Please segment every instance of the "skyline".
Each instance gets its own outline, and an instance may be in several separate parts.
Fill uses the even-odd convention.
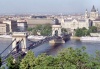
[[[80,13],[84,13],[86,9],[89,11],[91,11],[93,5],[94,5],[96,9],[100,10],[100,4],[99,6],[100,1],[98,0],[97,1],[91,0],[83,0],[85,1],[77,0],[69,0],[71,1],[67,0],[40,0],[42,1],[36,0],[15,0],[17,1],[12,0],[6,1],[8,0],[4,0],[0,1],[0,14],[25,14],[23,13],[30,14],[28,13],[33,14],[58,14],[62,13],[65,14]]]

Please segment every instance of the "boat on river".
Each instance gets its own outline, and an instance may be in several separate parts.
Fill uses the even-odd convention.
[[[85,37],[80,37],[80,40],[83,41],[100,41],[100,37],[93,37],[87,36]]]
[[[43,36],[37,36],[31,35],[27,37],[29,38],[27,39],[31,39],[38,40],[45,39],[47,37]]]

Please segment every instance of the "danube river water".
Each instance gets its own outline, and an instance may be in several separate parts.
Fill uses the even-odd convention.
[[[86,48],[86,52],[92,55],[95,55],[95,51],[98,50],[100,50],[100,42],[93,42],[87,41],[89,42],[84,42],[77,40],[70,40],[68,41],[64,44],[56,46],[54,46],[54,47],[49,44],[50,43],[45,43],[39,46],[32,50],[36,56],[42,53],[45,53],[49,55],[56,55],[57,53],[58,52],[64,48],[72,47],[75,48],[81,48],[83,46],[87,47]],[[11,42],[11,40],[9,39],[1,39],[0,37],[0,54]],[[10,48],[6,50],[3,54],[4,55],[9,53],[11,49],[11,45]]]

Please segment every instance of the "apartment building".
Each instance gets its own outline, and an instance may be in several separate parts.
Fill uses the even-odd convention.
[[[8,24],[4,23],[0,23],[0,34],[5,34],[9,33],[9,28]]]
[[[3,23],[8,24],[9,28],[9,32],[17,32],[18,30],[17,25],[17,21],[11,20],[6,20],[4,21],[3,22]]]

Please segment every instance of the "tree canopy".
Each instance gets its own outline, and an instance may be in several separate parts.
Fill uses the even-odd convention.
[[[34,60],[35,62],[35,57],[32,51],[29,51],[25,57],[24,58],[23,60],[22,58],[22,62],[20,64],[20,69],[34,69],[35,64]]]
[[[97,27],[93,26],[89,27],[90,32],[92,33],[96,33],[97,31]]]
[[[38,25],[33,28],[28,28],[28,31],[31,31],[33,35],[39,35],[37,33],[38,31],[41,35],[46,36],[51,34],[52,30],[52,28],[50,24],[45,24],[47,25]]]
[[[91,56],[85,51],[86,49],[85,47],[73,49],[72,47],[64,49],[63,50],[59,52],[56,56],[46,55],[45,53],[41,54],[36,57],[32,51],[28,51],[28,52],[24,58],[20,61],[16,60],[17,61],[13,62],[13,57],[11,56],[7,59],[7,63],[8,69],[100,69],[100,52],[98,51],[97,50],[96,55],[95,57]]]
[[[80,49],[76,48],[78,49],[74,49],[70,47],[70,48],[65,49],[60,52],[59,53],[58,55],[54,57],[54,56],[44,54],[38,55],[40,56],[35,57],[33,52],[31,51],[29,51],[20,64],[20,69],[99,69],[100,67],[100,55],[99,57],[100,53],[97,53],[97,57],[95,57],[95,58],[88,55],[85,51],[85,49],[87,48],[83,47]]]
[[[84,28],[86,27],[76,29],[75,32],[75,36],[81,37],[82,36],[89,36],[91,32],[92,33],[96,33],[97,31],[97,27],[93,26],[92,26],[90,27],[89,28],[89,29]]]

